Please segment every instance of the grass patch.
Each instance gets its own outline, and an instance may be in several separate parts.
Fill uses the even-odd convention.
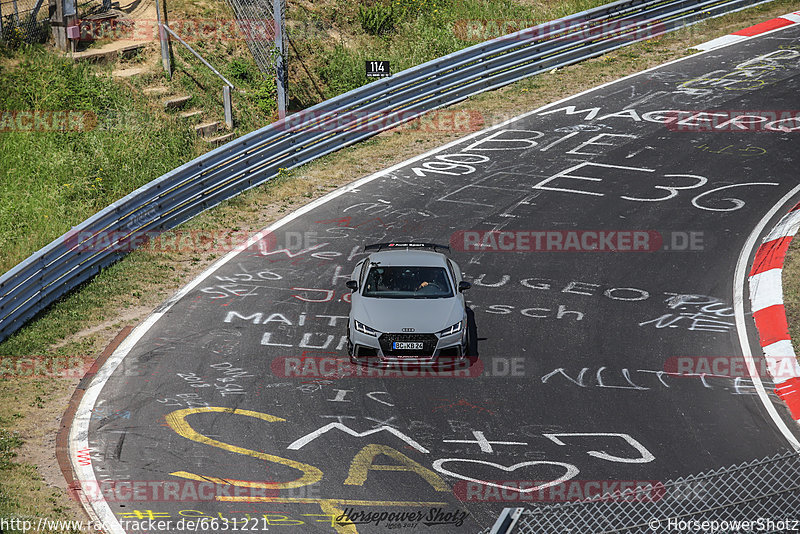
[[[301,37],[292,40],[295,48],[289,62],[290,76],[298,82],[289,87],[290,100],[303,107],[319,102],[319,90],[327,99],[373,81],[364,76],[364,62],[370,60],[389,60],[394,73],[509,32],[607,3],[603,0],[579,0],[530,2],[505,0],[490,2],[482,0],[376,0],[364,2],[329,1],[298,5],[289,11],[290,22],[320,29],[316,32],[303,32]],[[318,87],[311,87],[306,75],[300,71],[299,63],[309,65]],[[466,30],[476,25],[478,21],[487,21],[478,32]],[[288,32],[292,35],[291,23]]]
[[[148,109],[141,95],[105,77],[95,76],[93,68],[58,56],[42,46],[26,46],[16,54],[17,66],[0,72],[0,98],[4,110],[82,111],[97,119],[85,122],[85,131],[41,132],[10,131],[0,134],[0,168],[3,172],[0,193],[0,271],[6,271],[77,224],[118,199],[186,161],[187,157],[196,155],[194,135],[184,126],[172,119],[160,117]]]
[[[242,42],[233,41],[193,40],[188,43],[236,87],[232,92],[232,103],[235,133],[240,136],[277,120],[276,85],[273,78],[265,78],[259,70],[248,49]],[[151,86],[165,86],[174,94],[184,94],[193,96],[187,107],[204,110],[203,121],[224,120],[223,94],[224,82],[194,56],[186,47],[176,41],[172,43],[173,73],[169,79],[160,64],[152,67],[148,73],[131,79],[129,83],[138,91]]]
[[[16,449],[20,447],[23,443],[19,435],[4,428],[0,427],[0,471],[9,469],[13,466],[12,461],[16,456]],[[4,425],[6,421],[0,420],[0,425]]]
[[[0,394],[0,518],[45,518],[55,520],[68,520],[78,518],[81,514],[79,505],[69,498],[64,488],[66,483],[62,481],[60,488],[44,477],[43,472],[50,472],[52,479],[52,467],[42,470],[40,464],[46,463],[45,458],[54,457],[54,449],[42,445],[52,438],[47,437],[58,429],[58,419],[52,415],[63,410],[64,404],[57,401],[58,396],[70,393],[76,384],[50,379],[4,379]],[[41,533],[66,534],[71,531],[55,531],[43,529]],[[10,529],[5,532],[15,534],[22,531]]]

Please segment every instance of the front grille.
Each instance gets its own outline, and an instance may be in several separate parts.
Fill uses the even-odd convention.
[[[433,334],[414,334],[392,333],[384,333],[379,338],[379,342],[384,355],[389,356],[425,357],[432,358],[437,344],[438,338]],[[392,342],[416,342],[423,341],[423,350],[392,350]]]

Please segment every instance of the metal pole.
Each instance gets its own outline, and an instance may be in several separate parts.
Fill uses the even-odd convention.
[[[287,101],[286,98],[286,73],[284,57],[284,45],[285,15],[282,6],[282,0],[273,0],[273,13],[275,28],[275,44],[277,52],[276,65],[276,77],[277,99],[279,118],[282,121],[286,116]]]
[[[218,71],[207,61],[197,52],[189,45],[176,33],[167,25],[165,23],[164,29],[178,41],[182,44],[196,57],[205,65],[224,82],[227,86],[233,87],[233,84]]]
[[[223,88],[223,94],[225,117],[225,123],[229,129],[233,129],[232,107],[231,102],[231,86],[226,84]]]
[[[162,60],[162,64],[166,73],[167,73],[168,78],[171,78],[171,65],[169,51],[169,37],[162,23],[161,12],[159,2],[159,0],[156,0],[157,22],[158,26]]]

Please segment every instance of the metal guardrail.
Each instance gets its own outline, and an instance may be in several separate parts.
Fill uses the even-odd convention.
[[[583,534],[642,534],[692,532],[713,532],[721,534],[748,532],[783,533],[798,530],[795,521],[800,505],[800,454],[789,450],[767,458],[715,469],[662,484],[649,485],[632,490],[603,495],[583,501],[526,508],[507,508],[498,520],[492,532],[498,534],[578,533]]]
[[[291,169],[441,107],[536,74],[578,62],[710,18],[766,2],[771,0],[622,0],[475,45],[365,85],[241,137],[167,173],[117,201],[58,238],[0,277],[0,341],[4,340],[43,309],[124,255],[115,241],[102,251],[86,245],[105,233],[122,237],[170,229],[211,207],[276,176],[280,169]]]

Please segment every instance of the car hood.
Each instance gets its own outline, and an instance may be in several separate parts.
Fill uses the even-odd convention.
[[[455,297],[436,299],[405,299],[371,298],[361,297],[353,301],[352,313],[354,319],[368,326],[381,332],[400,333],[405,328],[413,328],[415,333],[436,333],[463,319],[464,309],[459,298]]]

